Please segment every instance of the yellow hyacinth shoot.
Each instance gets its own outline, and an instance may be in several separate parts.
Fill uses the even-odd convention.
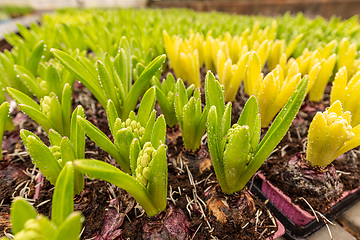
[[[260,76],[257,80],[254,91],[254,94],[258,101],[259,107],[259,112],[261,116],[261,127],[267,127],[278,112],[285,104],[294,91],[301,78],[301,74],[298,73],[289,77],[284,78],[282,67],[279,65],[263,79],[262,74]]]
[[[164,29],[163,34],[166,52],[168,56],[170,61],[170,65],[173,69],[176,77],[195,85],[195,87],[200,87],[200,75],[199,71],[200,67],[200,60],[199,53],[197,47],[202,46],[196,38],[200,38],[200,35],[194,36],[189,40],[184,40],[178,36],[173,36],[172,39]],[[193,43],[196,46],[192,46]]]
[[[338,52],[338,56],[337,69],[339,69],[344,66],[346,66],[348,79],[350,79],[355,72],[354,66],[354,62],[357,55],[357,48],[355,43],[350,44],[349,40],[347,38],[343,38],[345,39],[342,39],[339,45]]]
[[[336,101],[340,101],[343,106],[345,111],[351,112],[352,116],[352,120],[351,125],[354,127],[360,124],[360,94],[359,96],[360,88],[360,72],[358,72],[351,78],[349,82],[347,81],[348,77],[346,67],[344,66],[337,72],[333,84],[331,92],[330,97],[331,104]]]
[[[308,138],[306,156],[307,160],[311,163],[312,166],[326,166],[332,162],[336,158],[342,154],[360,145],[360,127],[358,126],[354,128],[351,127],[351,113],[347,111],[343,112],[342,106],[340,101],[335,101],[326,111],[317,113],[311,123],[308,134]]]
[[[290,44],[286,47],[286,51],[285,52],[288,59],[293,53],[295,49],[299,43],[302,39],[304,35],[302,34],[300,34],[294,38],[292,42],[290,42]]]
[[[335,66],[336,60],[336,54],[332,54],[331,56],[326,59],[322,59],[320,62],[320,69],[309,92],[309,100],[317,102],[322,100],[325,89],[326,86],[329,81],[329,80],[332,75]]]
[[[244,82],[245,92],[250,96],[254,94],[254,91],[255,85],[261,73],[261,68],[262,70],[260,57],[258,55],[254,50],[250,54],[248,62],[246,66],[246,70]]]
[[[268,66],[270,71],[271,71],[279,64],[281,56],[284,51],[285,45],[285,40],[280,40],[276,39],[272,44],[270,48],[270,50],[268,58]]]
[[[244,78],[246,65],[248,61],[250,53],[248,52],[241,56],[240,60],[236,64],[232,64],[232,62],[230,58],[226,60],[225,54],[219,49],[217,60],[217,64],[218,74],[220,84],[224,86],[224,98],[225,102],[230,102],[234,101],[238,90],[241,83]]]
[[[182,78],[190,84],[188,85],[194,84],[196,88],[200,88],[201,86],[200,78],[199,55],[197,50],[196,48],[193,52],[189,52],[187,53],[181,52],[180,55],[180,61],[184,70],[183,73],[184,77]]]

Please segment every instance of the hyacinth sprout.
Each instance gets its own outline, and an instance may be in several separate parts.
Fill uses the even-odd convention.
[[[348,111],[343,111],[340,101],[335,101],[326,111],[317,113],[311,123],[309,129],[307,146],[306,157],[312,166],[326,166],[332,162],[336,158],[342,154],[360,145],[360,125],[353,128],[351,126],[351,113]]]
[[[345,111],[349,111],[352,115],[351,122],[351,126],[354,127],[360,124],[360,95],[358,94],[360,90],[360,72],[356,73],[348,82],[348,76],[347,69],[344,65],[344,67],[340,68],[335,77],[331,91],[330,98],[331,104],[337,101],[340,101]]]
[[[97,160],[76,160],[74,163],[75,169],[83,173],[89,174],[92,177],[101,179],[116,185],[130,193],[139,203],[144,209],[148,216],[153,216],[157,214],[161,211],[165,210],[167,202],[167,167],[166,146],[162,141],[165,137],[166,132],[164,127],[163,131],[159,131],[157,134],[158,138],[152,138],[151,141],[147,142],[141,147],[139,140],[135,138],[131,142],[129,155],[132,175],[130,175],[107,163]]]
[[[231,102],[225,106],[222,96],[222,89],[219,83],[215,79],[210,71],[207,75],[205,85],[206,103],[210,108],[207,120],[207,125],[208,145],[215,172],[220,186],[223,191],[231,194],[242,189],[248,181],[260,167],[286,133],[299,109],[304,98],[306,89],[308,82],[308,78],[303,78],[299,83],[296,90],[291,96],[288,101],[275,120],[260,143],[261,122],[259,112],[258,104],[255,97],[251,96],[245,105],[237,123],[231,126]]]
[[[81,127],[88,136],[100,147],[114,158],[124,172],[130,173],[130,159],[129,157],[130,145],[134,138],[139,140],[141,147],[147,142],[153,139],[159,139],[159,141],[165,142],[165,136],[162,137],[162,131],[165,131],[166,127],[164,116],[162,115],[156,119],[156,111],[154,110],[155,100],[155,88],[151,87],[144,95],[141,102],[137,115],[132,110],[127,119],[121,120],[118,115],[114,103],[109,99],[106,110],[107,114],[109,127],[113,137],[114,143],[102,132],[87,120],[80,116],[77,117]]]

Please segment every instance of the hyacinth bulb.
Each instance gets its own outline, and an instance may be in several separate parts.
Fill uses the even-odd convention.
[[[351,113],[347,111],[343,112],[342,106],[340,101],[336,101],[325,111],[317,113],[310,125],[308,136],[307,151],[306,155],[307,159],[311,164],[313,166],[326,166],[332,162],[337,157],[343,153],[359,145],[359,128],[357,127],[353,129],[351,126]]]

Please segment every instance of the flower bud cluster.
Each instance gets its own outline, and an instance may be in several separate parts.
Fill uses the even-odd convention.
[[[35,219],[29,219],[25,224],[23,230],[16,234],[16,239],[37,239],[42,240],[40,239],[45,239],[44,237],[41,233],[41,227],[42,227],[39,222]]]
[[[42,99],[41,103],[41,107],[43,115],[44,113],[49,119],[50,117],[50,113],[51,109],[50,111],[51,101],[51,97],[47,96],[46,96]]]
[[[134,120],[128,119],[124,122],[122,122],[121,127],[122,128],[127,128],[133,132],[137,132],[139,135],[139,137],[142,137],[145,132],[145,128],[140,125],[142,124]]]
[[[137,161],[137,167],[135,171],[136,179],[143,184],[143,186],[147,187],[148,181],[150,176],[150,172],[151,162],[155,155],[156,151],[155,149],[150,142],[146,142],[143,148],[140,152]]]
[[[50,150],[53,154],[55,158],[55,159],[59,161],[61,158],[61,151],[59,146],[52,146],[54,147],[49,147]]]
[[[351,121],[351,113],[348,111],[344,112],[341,116],[334,112],[329,112],[326,110],[323,114],[326,120],[327,125],[328,127],[333,124],[341,124],[343,125],[343,129],[346,134],[346,142],[355,136],[353,132],[352,131],[352,126],[350,125]]]
[[[234,124],[228,131],[226,135],[226,140],[224,148],[224,151],[227,147],[227,146],[230,142],[230,141],[232,138],[236,129],[240,128],[240,125],[238,124]]]

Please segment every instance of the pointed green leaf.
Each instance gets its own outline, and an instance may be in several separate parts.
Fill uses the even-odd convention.
[[[70,137],[70,130],[71,122],[70,124],[71,119],[72,101],[72,90],[69,84],[67,83],[66,83],[63,90],[61,104],[61,108],[63,127],[63,135],[69,137]],[[53,111],[54,109],[50,110]]]
[[[49,132],[49,139],[51,146],[60,146],[61,140],[62,140],[62,136],[55,130],[54,129],[50,129]]]
[[[29,134],[25,140],[23,139],[24,143],[26,143],[26,146],[29,153],[33,161],[40,170],[45,177],[51,182],[51,184],[55,185],[56,180],[61,170],[61,168],[54,156],[48,147],[34,134],[28,132],[25,134]]]
[[[81,212],[77,211],[76,212],[72,212],[56,230],[56,231],[53,237],[54,240],[61,240],[65,239],[70,240],[78,240],[80,236],[82,225],[83,217],[81,216]]]
[[[111,99],[109,99],[107,105],[106,110],[108,122],[109,127],[111,132],[114,137],[116,133],[114,130],[114,126],[115,122],[118,117],[118,116],[114,103]]]
[[[58,71],[54,65],[55,64],[49,64],[45,72],[45,77],[44,79],[47,83],[49,91],[49,93],[51,92],[55,93],[56,96],[61,97],[62,91],[60,76]]]
[[[84,84],[91,92],[100,103],[102,106],[106,106],[106,98],[104,93],[98,81],[80,64],[72,57],[64,52],[60,50],[55,49],[51,49],[52,54],[63,64],[66,69],[76,76],[76,78]]]
[[[231,126],[231,113],[232,105],[230,101],[226,106],[225,111],[222,118],[221,119],[221,132],[219,132],[218,141],[220,142],[222,139],[227,133]],[[221,151],[224,149],[220,148]]]
[[[15,65],[14,68],[16,72],[20,77],[23,82],[31,92],[39,98],[39,99],[43,97],[44,95],[43,91],[42,91],[38,85],[37,81],[34,75],[28,70],[24,67],[19,65]]]
[[[26,66],[26,67],[32,74],[36,75],[37,67],[40,61],[44,51],[44,42],[42,39],[38,44],[34,46],[27,63]]]
[[[64,162],[68,162],[69,161],[73,162],[76,158],[75,152],[71,142],[68,137],[63,137],[61,141],[60,147],[61,151],[61,157]]]
[[[130,173],[129,162],[122,158],[117,148],[105,134],[98,129],[92,124],[91,123],[80,116],[77,116],[77,120],[81,127],[85,133],[93,141],[101,148],[105,151],[109,153],[116,161],[119,165],[123,171]]]
[[[74,210],[73,192],[74,184],[74,168],[72,162],[67,162],[60,173],[57,181],[56,182],[56,187],[53,195],[52,206],[52,221],[55,225],[59,227],[65,220]]]
[[[164,115],[166,122],[169,127],[173,127],[178,122],[176,116],[174,105],[173,103],[169,102],[168,98],[167,98],[159,87],[156,87],[156,97],[159,104],[162,112]]]
[[[161,144],[157,149],[154,157],[151,163],[149,180],[148,181],[148,188],[151,196],[152,196],[160,211],[165,210],[167,202],[167,169],[168,171],[166,152],[166,144]]]
[[[155,122],[156,116],[156,112],[154,109],[151,113],[149,118],[147,122],[145,127],[145,131],[142,138],[141,139],[141,146],[143,146],[145,142],[149,142],[153,131],[153,127]]]
[[[159,116],[161,117],[158,117],[154,125],[153,130],[151,136],[151,141],[150,141],[153,147],[156,149],[162,144],[165,144],[166,142],[166,125],[165,120],[163,115]]]
[[[128,174],[125,173],[113,166],[109,164],[102,161],[94,160],[90,160],[76,160],[74,163],[75,169],[87,174],[95,178],[101,179],[105,181],[109,182],[125,190],[133,196],[145,210],[148,216],[152,216],[158,214],[159,211],[157,205],[148,191],[143,185]]]
[[[108,99],[110,99],[114,102],[115,106],[120,106],[120,103],[115,90],[114,85],[115,87],[113,80],[110,76],[109,74],[112,74],[112,71],[109,73],[106,68],[104,64],[100,61],[97,61],[97,65],[98,77],[100,81],[102,87]]]
[[[13,88],[7,87],[6,89],[9,94],[18,104],[22,104],[27,105],[30,107],[31,107],[36,110],[40,111],[40,106],[33,100],[25,94],[18,90]]]
[[[132,65],[131,56],[132,56],[130,47],[128,42],[125,36],[123,36],[120,41],[120,45],[119,47],[124,50],[125,55],[124,60],[126,60],[122,63],[124,63],[123,68],[127,69],[126,70],[126,78],[125,82],[126,92],[129,93],[130,91],[132,78],[131,73],[132,75]],[[124,79],[123,82],[124,84]]]
[[[70,138],[71,141],[75,151],[77,159],[81,159],[85,158],[85,134],[78,122],[77,117],[78,115],[83,118],[85,117],[84,111],[82,106],[80,104],[73,112],[71,119]]]
[[[137,123],[138,121],[141,125],[142,126],[146,126],[146,124],[152,111],[154,110],[155,102],[155,88],[153,87],[151,88],[149,88],[145,93],[141,101],[137,115]]]
[[[233,135],[231,139],[229,143],[228,143],[224,153],[224,174],[226,179],[227,185],[230,190],[229,194],[232,194],[235,190],[236,184],[239,178],[245,170],[245,166],[247,161],[249,146],[249,132],[247,126],[242,126],[235,129]]]
[[[14,235],[22,230],[23,230],[25,223],[30,219],[34,219],[38,216],[36,211],[31,205],[28,201],[23,198],[19,197],[16,197],[13,201],[11,205],[10,213],[11,217],[12,232]]]
[[[206,105],[210,107],[214,105],[215,107],[216,105],[217,115],[217,119],[221,119],[223,115],[225,110],[225,106],[223,94],[223,91],[221,87],[219,82],[215,79],[214,75],[209,71],[208,71],[206,76],[205,79],[205,93]]]
[[[137,161],[139,154],[141,150],[140,141],[136,138],[134,138],[130,146],[130,156],[129,154],[130,162],[130,167],[132,172],[132,176],[134,176],[136,175],[135,172],[137,165]]]
[[[218,180],[219,184],[224,192],[230,192],[230,190],[227,186],[227,184],[224,171],[224,166],[221,155],[220,154],[220,148],[219,150],[220,143],[218,140],[218,132],[217,134],[218,128],[217,111],[216,106],[211,106],[211,107],[208,114],[207,123],[207,127],[208,145],[211,158],[215,173]]]
[[[195,138],[194,140],[196,128],[196,120],[194,115],[195,111],[195,98],[191,97],[189,101],[184,107],[182,118],[182,122],[183,122],[181,130],[182,134],[182,136],[185,148],[193,150],[196,150],[199,146],[200,142],[199,144],[195,143]]]
[[[64,127],[63,122],[62,109],[59,101],[57,97],[55,96],[54,95],[51,99],[50,108],[50,117],[51,123],[52,121],[54,125],[56,130],[62,135],[65,135],[63,127]]]
[[[123,105],[123,110],[121,114],[121,119],[126,119],[130,112],[130,111],[134,109],[138,100],[142,93],[146,90],[145,87],[147,86],[151,79],[154,75],[160,68],[164,62],[166,58],[165,54],[160,56],[159,56],[150,63],[146,68],[141,75],[134,84],[125,100],[124,104]]]
[[[46,132],[48,132],[51,128],[56,129],[56,128],[53,122],[49,119],[41,112],[27,105],[20,104],[19,106],[18,104],[19,109],[29,116],[31,118],[36,122],[41,125]]]

